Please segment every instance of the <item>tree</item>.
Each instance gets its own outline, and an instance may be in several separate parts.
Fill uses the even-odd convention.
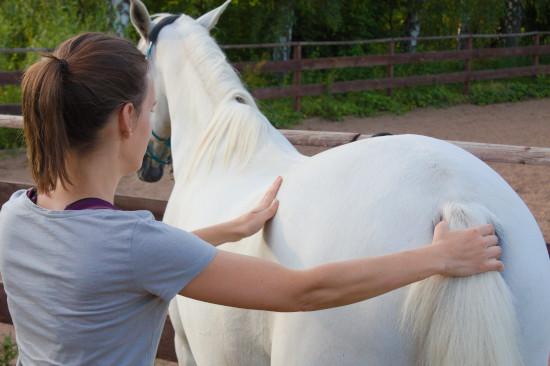
[[[523,17],[523,22],[525,31],[535,31],[546,30],[550,29],[550,0],[524,0],[523,3],[524,12]]]
[[[421,9],[425,0],[407,0],[407,15],[405,25],[406,29],[405,36],[413,38],[407,43],[407,52],[416,52],[417,39],[420,34],[421,27],[420,16]]]
[[[129,24],[130,17],[129,16],[130,0],[111,0],[113,11],[115,15],[115,20],[114,18],[113,26],[115,30],[118,35],[122,36],[126,34],[126,30]]]
[[[521,27],[523,16],[523,8],[521,0],[504,0],[506,5],[505,6],[504,27],[504,32],[509,34],[514,33],[518,33],[521,31]],[[514,47],[518,45],[518,37],[507,37],[506,40],[506,45],[509,47]]]

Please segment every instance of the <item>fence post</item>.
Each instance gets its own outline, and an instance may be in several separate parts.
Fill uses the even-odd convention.
[[[535,55],[533,57],[533,77],[537,79],[538,74],[538,70],[540,58],[539,56],[540,48],[540,34],[537,32],[534,36],[534,44],[536,47],[535,51]]]
[[[393,79],[394,75],[394,68],[393,59],[389,59],[391,60],[390,62],[387,66],[387,77],[391,80]],[[389,55],[392,56],[395,54],[395,41],[391,40],[389,43]],[[392,84],[390,81],[390,85],[386,92],[387,92],[388,97],[392,95]]]
[[[464,83],[464,94],[469,94],[470,86],[470,82],[472,67],[472,57],[473,41],[473,37],[470,33],[467,39],[467,43],[468,57],[465,62],[465,69],[466,77]]]
[[[293,84],[294,87],[299,88],[301,84],[302,72],[302,62],[301,64],[302,56],[302,48],[301,43],[297,42],[294,46],[293,55],[293,59],[298,65],[296,70],[294,71]],[[301,109],[301,95],[296,95],[294,99],[294,110],[299,112]]]

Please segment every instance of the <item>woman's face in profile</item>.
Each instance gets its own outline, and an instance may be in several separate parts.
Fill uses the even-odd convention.
[[[141,105],[140,112],[137,116],[137,120],[132,123],[133,128],[133,132],[130,136],[126,144],[129,152],[126,154],[127,160],[130,166],[128,170],[127,174],[134,174],[141,166],[144,154],[145,154],[152,130],[151,121],[151,113],[156,103],[155,98],[154,84],[149,76],[147,76],[147,90],[146,95]]]

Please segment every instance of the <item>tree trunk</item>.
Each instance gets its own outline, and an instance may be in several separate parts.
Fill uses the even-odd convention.
[[[281,25],[280,30],[276,36],[277,37],[276,42],[282,44],[290,43],[292,40],[294,24],[295,24],[295,11],[292,2],[288,2],[287,4],[283,5],[281,9],[278,13],[281,18]],[[272,54],[273,60],[280,61],[280,60],[285,61],[289,60],[290,58],[292,47],[287,45],[272,49],[274,50]]]
[[[504,32],[508,34],[513,33],[520,33],[521,29],[521,25],[523,17],[523,10],[521,0],[506,0],[506,12],[504,22]],[[519,37],[507,37],[506,40],[506,45],[509,47],[514,47],[518,46],[519,41]]]
[[[128,0],[110,0],[115,14],[114,24],[113,25],[116,33],[120,36],[124,36],[127,27],[130,19],[129,15],[130,1]]]
[[[420,33],[421,27],[419,15],[419,11],[422,7],[424,0],[407,0],[407,8],[408,12],[406,22],[406,37],[411,37],[412,39],[405,43],[406,51],[412,53],[416,52],[417,43],[417,39]]]
[[[457,44],[459,49],[463,49],[467,48],[468,44],[468,42],[467,37],[463,37],[471,33],[470,24],[470,18],[469,14],[465,14],[464,11],[461,16],[461,20],[457,31],[458,40]]]

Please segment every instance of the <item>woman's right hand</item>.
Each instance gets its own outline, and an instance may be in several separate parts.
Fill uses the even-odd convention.
[[[503,264],[499,259],[502,251],[500,246],[498,246],[498,239],[494,232],[494,227],[489,224],[463,230],[450,231],[446,222],[442,221],[436,225],[432,244],[435,245],[443,259],[440,274],[446,276],[467,276],[488,271],[501,271],[505,268]]]

